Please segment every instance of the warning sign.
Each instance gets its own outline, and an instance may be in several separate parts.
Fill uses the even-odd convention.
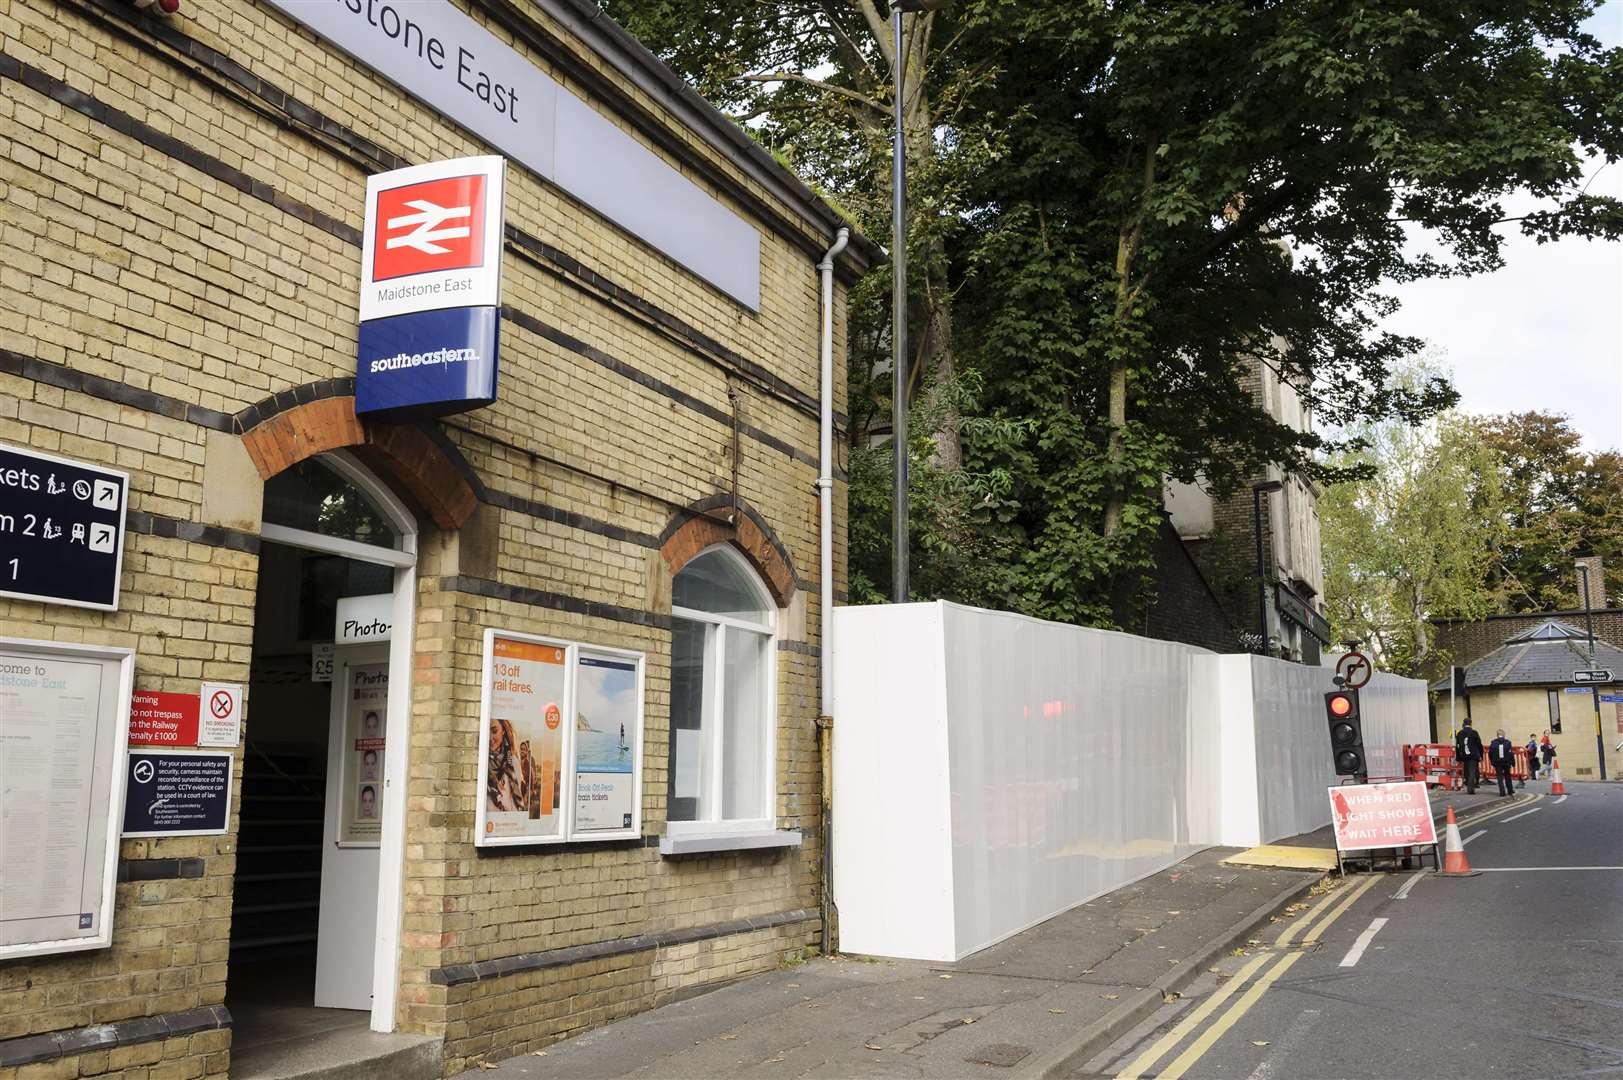
[[[132,696],[128,740],[131,745],[195,747],[198,743],[200,695],[159,691],[136,691]]]
[[[236,746],[239,736],[241,713],[242,688],[240,684],[203,683],[200,688],[203,707],[200,714],[200,731],[199,744],[203,746]]]
[[[1425,783],[1417,781],[1337,786],[1328,788],[1337,848],[1343,851],[1436,844],[1436,834]]]

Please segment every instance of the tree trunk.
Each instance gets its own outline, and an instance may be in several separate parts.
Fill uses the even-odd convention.
[[[1106,454],[1111,473],[1111,490],[1104,512],[1103,534],[1106,539],[1113,537],[1120,527],[1128,495],[1127,485],[1120,475],[1125,459],[1126,412],[1129,359],[1122,349],[1113,349],[1108,383],[1107,418],[1108,436]],[[1112,330],[1121,335],[1137,297],[1137,288],[1131,284],[1136,257],[1143,233],[1143,225],[1149,197],[1154,185],[1156,153],[1159,136],[1152,133],[1146,142],[1141,193],[1136,211],[1130,216],[1124,214],[1119,233],[1115,267],[1116,285],[1112,321]]]

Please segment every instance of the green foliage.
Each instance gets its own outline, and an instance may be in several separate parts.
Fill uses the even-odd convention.
[[[1498,594],[1490,579],[1509,529],[1499,454],[1475,422],[1452,411],[1416,428],[1399,421],[1362,425],[1354,433],[1365,446],[1342,463],[1367,465],[1369,478],[1332,486],[1319,501],[1329,615],[1334,639],[1364,641],[1383,667],[1404,674],[1425,674],[1432,641],[1430,619],[1440,617],[1480,618],[1498,609]]]
[[[1541,611],[1582,608],[1574,562],[1578,556],[1599,555],[1605,560],[1607,583],[1590,582],[1592,605],[1601,608],[1604,595],[1623,603],[1623,456],[1614,451],[1586,454],[1566,418],[1536,411],[1491,417],[1482,423],[1483,436],[1503,460],[1508,529],[1491,580],[1507,611]]]
[[[940,13],[916,17],[912,69],[925,88],[906,103],[910,172],[911,334],[925,359],[912,497],[918,592],[1085,622],[1109,622],[1142,581],[1158,519],[1162,476],[1205,479],[1221,496],[1270,461],[1331,481],[1377,476],[1381,451],[1357,440],[1421,424],[1414,438],[1454,439],[1455,422],[1425,426],[1456,398],[1443,378],[1394,379],[1423,343],[1378,329],[1394,306],[1387,284],[1498,267],[1509,194],[1531,193],[1540,207],[1512,224],[1542,241],[1569,234],[1615,238],[1623,231],[1623,205],[1581,190],[1587,153],[1612,161],[1623,153],[1623,50],[1607,51],[1579,29],[1594,0],[1461,0],[1425,5],[1339,0],[1128,0],[956,0]],[[888,238],[889,41],[884,12],[870,0],[606,0],[605,8],[847,208],[868,234]],[[889,581],[887,452],[869,445],[890,407],[888,282],[881,272],[853,291],[850,306],[852,596],[878,599]],[[1297,388],[1317,419],[1350,433],[1333,442],[1268,417],[1237,380],[1254,363],[1266,363]],[[961,440],[961,463],[940,452],[943,433]]]

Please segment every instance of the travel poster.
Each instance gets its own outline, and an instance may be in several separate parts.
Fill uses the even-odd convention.
[[[563,647],[495,636],[488,678],[489,720],[485,769],[485,835],[490,838],[514,837],[551,838],[562,835],[561,783],[565,730],[562,722],[566,709],[566,651]]]
[[[388,719],[387,709],[389,664],[350,665],[344,716],[345,728],[341,763],[343,792],[341,809],[339,843],[376,844],[380,841],[383,768]]]
[[[575,731],[576,791],[574,832],[632,829],[636,797],[634,765],[640,732],[636,665],[631,662],[581,653],[577,666]]]

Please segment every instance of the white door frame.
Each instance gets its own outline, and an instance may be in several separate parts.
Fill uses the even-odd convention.
[[[388,660],[390,671],[388,706],[389,730],[385,745],[377,912],[373,954],[373,990],[370,1029],[384,1034],[395,1030],[403,899],[408,753],[411,730],[411,686],[418,527],[414,513],[359,460],[345,450],[317,454],[317,459],[363,491],[387,517],[401,539],[399,549],[375,547],[309,531],[264,523],[261,538],[278,543],[393,568],[393,621]]]

